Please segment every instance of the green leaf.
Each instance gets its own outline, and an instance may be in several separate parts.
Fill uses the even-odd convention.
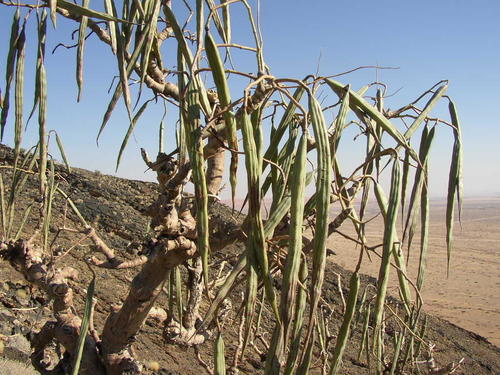
[[[381,113],[374,107],[367,102],[365,100],[361,95],[351,90],[350,93],[350,103],[351,109],[355,110],[360,109],[368,115],[372,119],[400,145],[409,151],[414,160],[419,160],[409,145],[406,139],[392,123]],[[336,94],[340,97],[343,95],[344,85],[336,81],[329,79],[324,80]]]
[[[23,113],[24,107],[23,103],[24,99],[24,95],[23,91],[24,87],[24,77],[25,55],[26,50],[25,45],[26,38],[25,33],[25,25],[23,25],[17,41],[17,57],[15,79],[15,155],[16,162],[14,166],[17,166],[17,162],[19,155],[24,125],[23,122]]]
[[[451,164],[450,167],[448,185],[446,217],[446,222],[447,260],[447,268],[449,274],[450,261],[451,257],[453,236],[454,218],[454,209],[455,201],[458,201],[459,215],[459,220],[461,215],[462,198],[463,194],[462,179],[462,152],[461,129],[455,105],[450,99],[449,107],[450,117],[455,128],[453,129],[454,141]]]
[[[76,71],[76,78],[78,89],[77,103],[81,98],[83,86],[83,61],[86,33],[88,19],[86,16],[82,16],[80,22],[79,32],[78,37],[77,56]],[[82,7],[88,10],[88,7],[90,0],[82,0]]]
[[[224,342],[221,333],[219,333],[215,341],[215,356],[214,371],[215,375],[225,375],[226,373],[225,356],[225,351]]]
[[[108,24],[109,36],[110,36],[112,52],[115,54],[117,53],[117,49],[116,30],[114,23],[114,21],[109,21]],[[116,16],[115,12],[114,11],[115,7],[114,0],[106,0],[104,1],[105,9],[106,13],[111,17],[115,18]]]
[[[93,298],[95,289],[95,275],[94,275],[87,289],[84,314],[81,324],[80,331],[76,351],[75,362],[74,360],[72,375],[78,375],[84,347],[90,323],[91,314],[93,302]]]
[[[351,322],[356,310],[357,298],[359,289],[360,281],[358,272],[357,271],[352,274],[350,281],[349,294],[346,305],[346,309],[337,339],[333,355],[332,363],[330,369],[329,375],[335,375],[338,373],[341,363],[342,358],[349,336]]]
[[[137,122],[147,107],[148,103],[155,99],[151,99],[144,102],[135,115],[130,123],[129,127],[125,136],[122,142],[119,152],[116,165],[116,170],[118,169],[121,159],[124,150],[127,144],[129,139],[133,132],[137,124]]]
[[[413,134],[417,129],[418,127],[427,117],[432,109],[446,92],[449,84],[444,84],[437,89],[418,116],[410,126],[404,134],[406,139],[410,139]]]
[[[192,79],[187,88],[186,100],[184,104],[187,112],[183,112],[184,118],[185,133],[193,175],[197,208],[197,224],[198,242],[197,247],[202,259],[205,285],[208,291],[208,261],[210,249],[209,236],[208,194],[205,173],[205,162],[203,154],[203,143],[201,139],[201,118],[199,92],[196,80]]]
[[[65,153],[64,149],[63,144],[57,132],[56,133],[56,142],[62,157],[64,163],[69,173],[71,173],[71,168]]]
[[[123,23],[131,23],[125,20],[114,17],[106,13],[100,12],[89,8],[83,7],[73,3],[63,0],[49,0],[57,3],[57,7],[65,9],[74,14],[80,16],[85,16],[93,18],[107,21],[111,21]],[[52,7],[51,10],[51,16],[55,26],[55,19],[52,12]]]
[[[205,44],[206,54],[210,67],[212,70],[212,76],[217,89],[218,95],[222,108],[228,107],[231,103],[231,99],[229,87],[226,77],[223,63],[215,42],[208,31],[205,36]],[[237,126],[234,114],[231,110],[226,110],[223,115],[225,124],[226,138],[227,138],[229,147],[236,152],[231,152],[230,171],[230,180],[232,196],[232,205],[234,209],[234,201],[236,193],[237,177],[238,157],[237,150],[238,152]]]
[[[15,13],[12,21],[8,55],[7,58],[5,74],[6,74],[6,86],[2,106],[0,117],[0,141],[4,140],[3,139],[4,131],[6,125],[9,108],[9,104],[10,88],[14,75],[14,71],[15,61],[17,49],[17,44],[19,29],[20,10],[18,8]]]
[[[309,98],[309,111],[317,146],[317,171],[316,194],[315,202],[316,216],[315,234],[313,242],[313,255],[312,276],[310,296],[310,306],[308,332],[306,338],[306,343],[313,338],[312,334],[315,320],[315,316],[321,294],[326,262],[326,243],[328,235],[328,231],[330,204],[330,186],[332,179],[332,170],[330,150],[328,136],[324,118],[321,107],[317,100],[310,93]],[[304,362],[301,367],[305,369]]]
[[[400,199],[400,193],[401,187],[399,161],[395,159],[393,166],[391,181],[391,186],[389,199],[386,216],[384,218],[385,225],[384,232],[382,260],[380,266],[377,285],[377,292],[374,315],[375,317],[374,341],[378,356],[381,356],[380,348],[382,337],[381,326],[387,291],[387,287],[389,280],[390,260],[394,245],[396,233],[396,225]]]

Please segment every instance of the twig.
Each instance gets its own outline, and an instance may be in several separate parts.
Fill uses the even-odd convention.
[[[341,284],[341,276],[339,273],[335,272],[335,273],[337,277],[337,285],[338,289],[342,302],[342,314],[345,314],[346,308],[346,303],[343,292]]]
[[[199,350],[199,349],[198,345],[195,345],[194,348],[195,353],[198,361],[201,365],[207,372],[208,374],[213,375],[214,373],[213,369],[204,361]]]

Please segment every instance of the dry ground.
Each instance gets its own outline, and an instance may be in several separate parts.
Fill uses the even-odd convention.
[[[61,185],[71,196],[88,222],[92,222],[108,244],[116,249],[121,257],[134,258],[148,222],[141,212],[155,196],[156,188],[154,184],[121,179],[76,169],[70,175],[63,172],[66,182]],[[500,374],[500,349],[480,336],[434,316],[430,316],[426,339],[436,345],[435,357],[439,367],[464,357],[464,364],[456,375]],[[27,281],[5,261],[0,261],[0,341],[20,335],[30,336],[33,331],[37,331],[46,319],[50,318],[50,305],[39,290],[30,290]],[[199,375],[206,373],[197,360],[194,351],[165,343],[161,334],[162,328],[150,320],[140,331],[133,346],[139,359],[145,362],[158,361],[165,374]],[[334,262],[349,268],[349,259],[353,258],[354,248],[343,245],[337,236],[332,238],[331,247],[339,254],[330,258],[331,264],[325,272],[325,301],[335,309],[329,322],[332,334],[336,336],[341,321],[340,314],[341,305],[336,275],[340,274],[343,288],[347,286],[350,274]],[[129,280],[138,271],[134,270],[117,271],[98,271],[96,295],[98,300],[96,308],[96,326],[99,331],[112,305],[118,303],[125,297]],[[79,280],[73,284],[78,312],[82,312],[86,286],[92,276],[82,260],[93,249],[84,244],[71,251],[59,265],[71,265],[81,272]],[[344,357],[342,374],[372,374],[365,361],[356,361],[361,335],[360,326],[355,326]],[[240,298],[238,289],[230,296],[234,309],[227,320],[226,343],[226,358],[230,364],[237,336],[237,322],[233,324]],[[431,246],[432,253],[439,261],[431,260],[440,267],[433,271],[434,264],[429,270],[428,285],[436,283],[439,293],[445,282],[445,259],[444,248]],[[464,272],[468,278],[477,277],[476,273],[487,274],[485,265],[474,266],[479,272],[460,271],[470,269],[471,260],[458,244],[461,234],[457,233],[456,255],[453,272]],[[253,350],[249,350],[245,364],[239,368],[241,374],[262,374],[262,363],[260,358]],[[36,179],[30,178],[26,190],[19,203],[18,210],[22,213],[38,194]],[[458,285],[466,301],[479,293],[494,293],[493,289],[472,284]],[[53,231],[60,226],[64,204],[60,198],[55,201]],[[243,251],[242,244],[226,248],[222,254],[214,254],[213,261]],[[212,219],[227,222],[229,209],[220,206],[213,214]],[[62,235],[56,245],[66,249],[76,242],[74,236]],[[204,359],[211,361],[213,346],[211,341],[200,348]],[[272,330],[273,322],[264,314],[262,326]],[[35,217],[30,217],[26,230],[28,235],[36,223]],[[7,164],[5,153],[0,146],[0,164]],[[363,288],[369,283],[375,283],[374,278],[362,277]],[[7,187],[10,179],[8,169],[2,174]],[[494,300],[490,299],[488,307],[499,313]],[[158,302],[160,306],[166,307],[166,301],[163,295]],[[466,208],[464,215],[464,227],[470,217]],[[70,215],[68,225],[76,225],[74,218]],[[485,261],[490,267],[495,259],[491,257],[491,261]],[[310,374],[320,373],[316,367]],[[431,236],[440,236],[436,229]],[[443,276],[433,278],[433,272]],[[488,298],[486,294],[479,294],[484,299]],[[489,321],[494,322],[494,314]],[[478,239],[485,237],[477,234]],[[433,298],[427,294],[428,300]]]
[[[445,227],[446,202],[442,200],[431,200],[431,218],[429,230],[429,246],[426,273],[426,278],[423,295],[426,306],[426,311],[483,336],[496,345],[500,344],[500,197],[464,198],[461,225],[457,221],[455,225],[454,246],[450,267],[450,273],[447,278]],[[330,240],[329,245],[337,253],[329,259],[350,270],[355,267],[357,251],[352,243],[335,234]],[[383,234],[381,230],[381,219],[377,218],[368,227],[367,236],[372,244],[380,243]],[[409,273],[413,278],[416,274],[419,254],[418,242],[410,254]],[[377,277],[379,263],[377,258],[372,258],[373,262],[365,262],[361,272]]]

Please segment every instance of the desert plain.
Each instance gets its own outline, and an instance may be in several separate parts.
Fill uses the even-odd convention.
[[[500,197],[464,197],[460,224],[457,217],[454,227],[454,239],[449,272],[447,276],[447,256],[445,219],[446,213],[446,201],[442,199],[431,199],[430,207],[429,243],[425,275],[425,282],[422,294],[426,311],[482,336],[494,344],[500,347]],[[351,271],[355,268],[359,251],[355,244],[347,240],[336,232],[330,237],[328,246],[336,253],[328,259]],[[383,218],[376,217],[367,225],[366,234],[368,245],[376,245],[382,242],[383,234]],[[408,273],[412,280],[416,280],[419,255],[419,228],[417,228],[413,247],[409,258]],[[360,272],[376,277],[379,269],[379,257],[371,255],[371,261],[365,258]],[[391,293],[397,296],[397,280],[396,271],[393,267],[391,271]],[[347,234],[354,234],[351,226],[347,224],[340,229]],[[368,217],[373,210],[369,210]]]

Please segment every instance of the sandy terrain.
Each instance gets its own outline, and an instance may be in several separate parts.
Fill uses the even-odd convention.
[[[469,198],[464,200],[462,219],[462,230],[457,222],[455,232],[454,250],[452,255],[450,276],[446,276],[446,249],[444,220],[446,207],[445,201],[437,200],[431,202],[431,215],[429,249],[425,284],[423,294],[426,310],[485,337],[495,344],[500,346],[500,197],[495,198]],[[354,245],[335,233],[330,239],[329,246],[337,255],[329,259],[348,269],[354,269],[358,252]],[[380,243],[382,236],[381,228],[382,220],[377,218],[367,228],[368,242],[373,245]],[[372,256],[372,262],[365,260],[362,272],[377,277],[379,264],[378,259]],[[418,241],[410,256],[409,274],[415,279],[419,253]],[[392,291],[397,293],[397,283],[393,276]],[[346,223],[341,229],[347,233],[352,232]],[[391,270],[392,276],[396,275],[395,270]]]

